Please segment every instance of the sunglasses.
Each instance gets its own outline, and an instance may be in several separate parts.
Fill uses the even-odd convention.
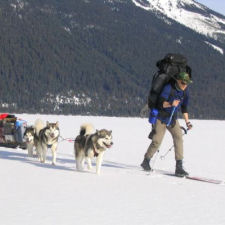
[[[188,85],[186,82],[182,81],[181,80],[181,84],[184,85]]]

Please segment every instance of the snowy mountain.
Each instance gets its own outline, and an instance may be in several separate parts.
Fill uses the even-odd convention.
[[[205,6],[192,0],[132,0],[135,5],[144,9],[145,10],[151,11],[155,13],[160,17],[167,22],[166,16],[190,28],[199,33],[225,43],[225,17],[211,10]]]
[[[224,119],[225,83],[224,77],[225,65],[224,17],[193,1],[188,1],[106,0],[47,0],[43,1],[29,0],[8,0],[0,2],[0,68],[0,108],[2,112],[68,114],[124,116],[140,116],[140,112],[145,104],[153,75],[157,71],[156,62],[170,52],[180,53],[186,56],[189,64],[192,69],[194,82],[191,86],[190,117],[206,119]],[[194,24],[198,32],[186,27]],[[203,31],[209,36],[201,35]]]

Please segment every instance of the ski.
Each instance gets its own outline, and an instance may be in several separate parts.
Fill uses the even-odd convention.
[[[220,180],[216,179],[206,178],[207,177],[193,176],[189,175],[184,177],[179,177],[174,174],[174,173],[162,170],[154,170],[154,172],[164,175],[168,176],[172,176],[178,178],[188,179],[196,181],[209,183],[214,184],[225,184],[225,181]]]
[[[220,180],[213,179],[209,178],[202,177],[192,176],[186,176],[187,180],[188,179],[199,181],[210,183],[217,184],[224,184],[224,181]]]
[[[225,185],[225,181],[223,180],[209,178],[198,176],[192,175],[194,176],[190,175],[184,177],[180,177],[176,176],[174,172],[172,172],[164,170],[158,169],[154,169],[150,171],[144,171],[141,167],[137,166],[129,165],[125,165],[124,168],[129,169],[135,170],[138,169],[140,171],[142,171],[146,172],[146,175],[150,176],[154,174],[154,173],[160,175],[171,176],[175,178],[186,179],[193,180],[193,181],[209,183],[214,184],[221,185]]]

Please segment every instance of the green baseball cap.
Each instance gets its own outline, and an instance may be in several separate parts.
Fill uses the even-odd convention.
[[[177,79],[178,80],[180,80],[186,83],[187,84],[188,84],[192,83],[192,79],[191,81],[189,74],[185,72],[182,72],[178,74]]]

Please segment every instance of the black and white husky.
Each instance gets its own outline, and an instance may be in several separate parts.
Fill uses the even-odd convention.
[[[59,134],[60,136],[59,126],[58,122],[54,123],[49,123],[48,120],[45,127],[44,124],[42,121],[43,120],[38,119],[37,121],[36,119],[35,125],[36,145],[40,162],[45,163],[46,159],[47,149],[50,148],[51,148],[52,154],[52,164],[55,165],[56,163],[56,154],[58,142]]]
[[[91,160],[95,157],[96,157],[96,173],[100,175],[100,171],[102,163],[104,152],[113,145],[112,138],[112,131],[109,131],[105,129],[97,130],[95,131],[94,127],[90,124],[83,124],[80,129],[80,134],[76,137],[74,145],[74,151],[76,163],[76,166],[77,170],[82,171],[84,168],[84,163],[86,158],[88,169],[89,170],[93,169],[92,168],[92,164]]]
[[[25,139],[28,151],[28,157],[35,157],[33,156],[37,155],[37,150],[36,152],[35,150],[36,154],[34,154],[34,147],[36,151],[35,144],[35,128],[32,126],[28,126],[30,127],[27,127],[24,133],[24,139]]]

